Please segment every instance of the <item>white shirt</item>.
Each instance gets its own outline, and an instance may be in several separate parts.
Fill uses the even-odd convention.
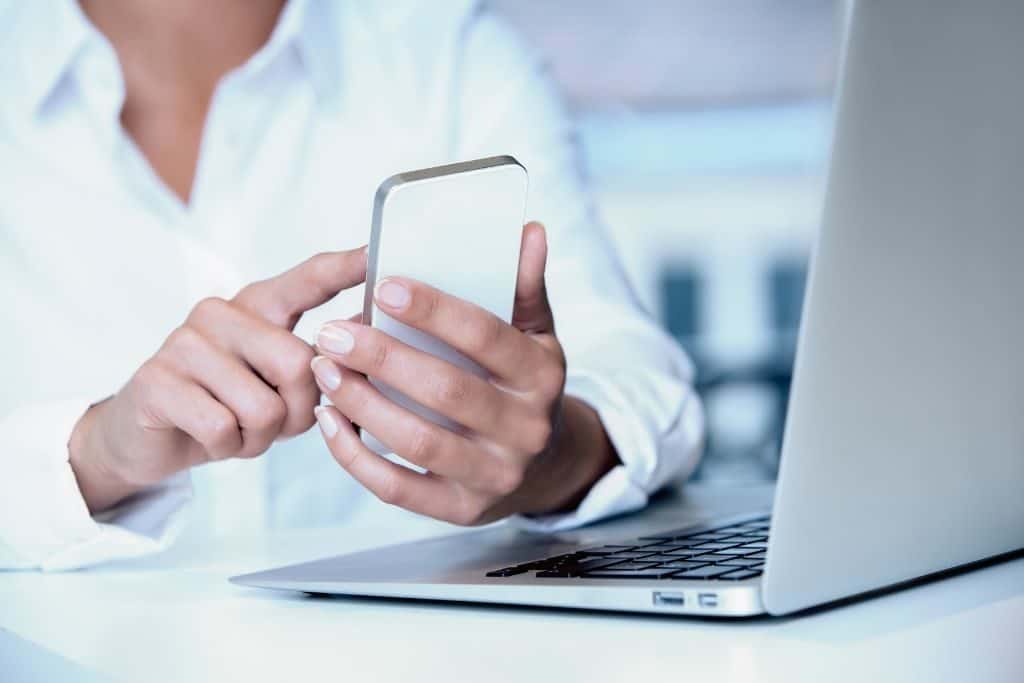
[[[401,171],[498,154],[513,154],[531,173],[528,217],[546,223],[550,244],[548,284],[560,339],[569,358],[566,391],[595,407],[623,463],[598,481],[578,508],[569,514],[519,521],[544,530],[564,528],[643,506],[652,491],[695,466],[702,438],[703,413],[690,385],[692,368],[682,351],[638,309],[618,262],[587,201],[565,112],[538,59],[498,20],[471,1],[292,0],[264,48],[220,83],[211,102],[190,202],[186,206],[162,183],[118,123],[125,88],[113,48],[70,0],[0,1],[0,474],[0,568],[67,569],[159,551],[183,533],[201,536],[310,525],[412,523],[412,515],[380,504],[336,466],[316,430],[275,446],[260,459],[214,463],[174,477],[96,518],[89,515],[68,462],[68,436],[88,406],[116,392],[203,296],[232,296],[243,284],[279,273],[319,251],[351,248],[367,242],[374,191],[382,179]],[[295,333],[308,341],[321,323],[360,311],[361,291],[348,291],[303,318]]]

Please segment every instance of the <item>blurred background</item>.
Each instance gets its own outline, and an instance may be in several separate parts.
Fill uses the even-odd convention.
[[[584,162],[595,191],[598,207],[643,303],[685,346],[699,366],[698,388],[706,402],[709,421],[708,451],[696,478],[732,483],[774,480],[809,252],[819,218],[830,135],[831,100],[839,48],[839,4],[832,0],[544,0],[499,0],[491,4],[543,52],[577,116]]]

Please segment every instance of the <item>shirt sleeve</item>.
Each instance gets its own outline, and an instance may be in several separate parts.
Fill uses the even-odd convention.
[[[549,240],[548,286],[558,334],[568,360],[566,394],[580,398],[597,411],[621,462],[594,485],[577,509],[569,513],[514,521],[532,529],[556,531],[644,507],[650,495],[672,478],[685,476],[695,468],[703,445],[704,412],[692,385],[694,369],[686,354],[640,307],[613,247],[589,201],[571,125],[564,106],[541,61],[493,14],[480,10],[472,15],[466,27],[455,79],[457,112],[453,154],[458,160],[509,153],[523,163],[529,174],[528,219],[544,222]]]
[[[89,400],[63,400],[24,405],[0,419],[0,569],[38,569],[47,571],[75,569],[116,559],[123,559],[157,552],[168,546],[178,534],[191,496],[191,485],[188,473],[181,473],[143,491],[100,515],[90,516],[69,462],[68,442],[74,426],[90,405]]]

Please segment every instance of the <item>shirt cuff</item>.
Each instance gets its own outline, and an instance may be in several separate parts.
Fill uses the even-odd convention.
[[[702,416],[699,401],[689,401],[689,386],[674,378],[639,383],[638,390],[649,392],[649,401],[639,402],[628,391],[618,387],[612,374],[569,373],[565,393],[586,402],[597,412],[622,464],[613,468],[594,484],[576,509],[567,513],[531,517],[515,516],[509,520],[513,525],[530,531],[555,532],[578,527],[608,517],[641,509],[647,504],[648,498],[672,476],[689,466],[690,471],[696,462],[697,448],[664,448],[663,442],[678,442],[680,438],[670,438],[678,432],[689,434],[689,441],[699,440]],[[638,385],[635,375],[627,386]],[[676,447],[684,444],[671,443]]]
[[[15,435],[13,440],[3,439],[5,448],[10,448],[0,462],[0,537],[17,558],[16,565],[50,571],[75,569],[107,561],[150,554],[166,548],[179,534],[192,492],[189,475],[183,472],[142,491],[96,517],[90,515],[69,462],[68,440],[77,422],[90,406],[90,401],[81,400],[38,404],[24,408],[4,421],[4,432]]]

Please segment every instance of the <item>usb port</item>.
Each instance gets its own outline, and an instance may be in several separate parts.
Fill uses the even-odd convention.
[[[684,605],[684,597],[683,593],[675,592],[667,592],[655,591],[653,594],[653,603],[655,606],[674,607],[680,607]]]
[[[718,606],[718,597],[716,593],[698,593],[698,605],[701,607],[713,608]]]

